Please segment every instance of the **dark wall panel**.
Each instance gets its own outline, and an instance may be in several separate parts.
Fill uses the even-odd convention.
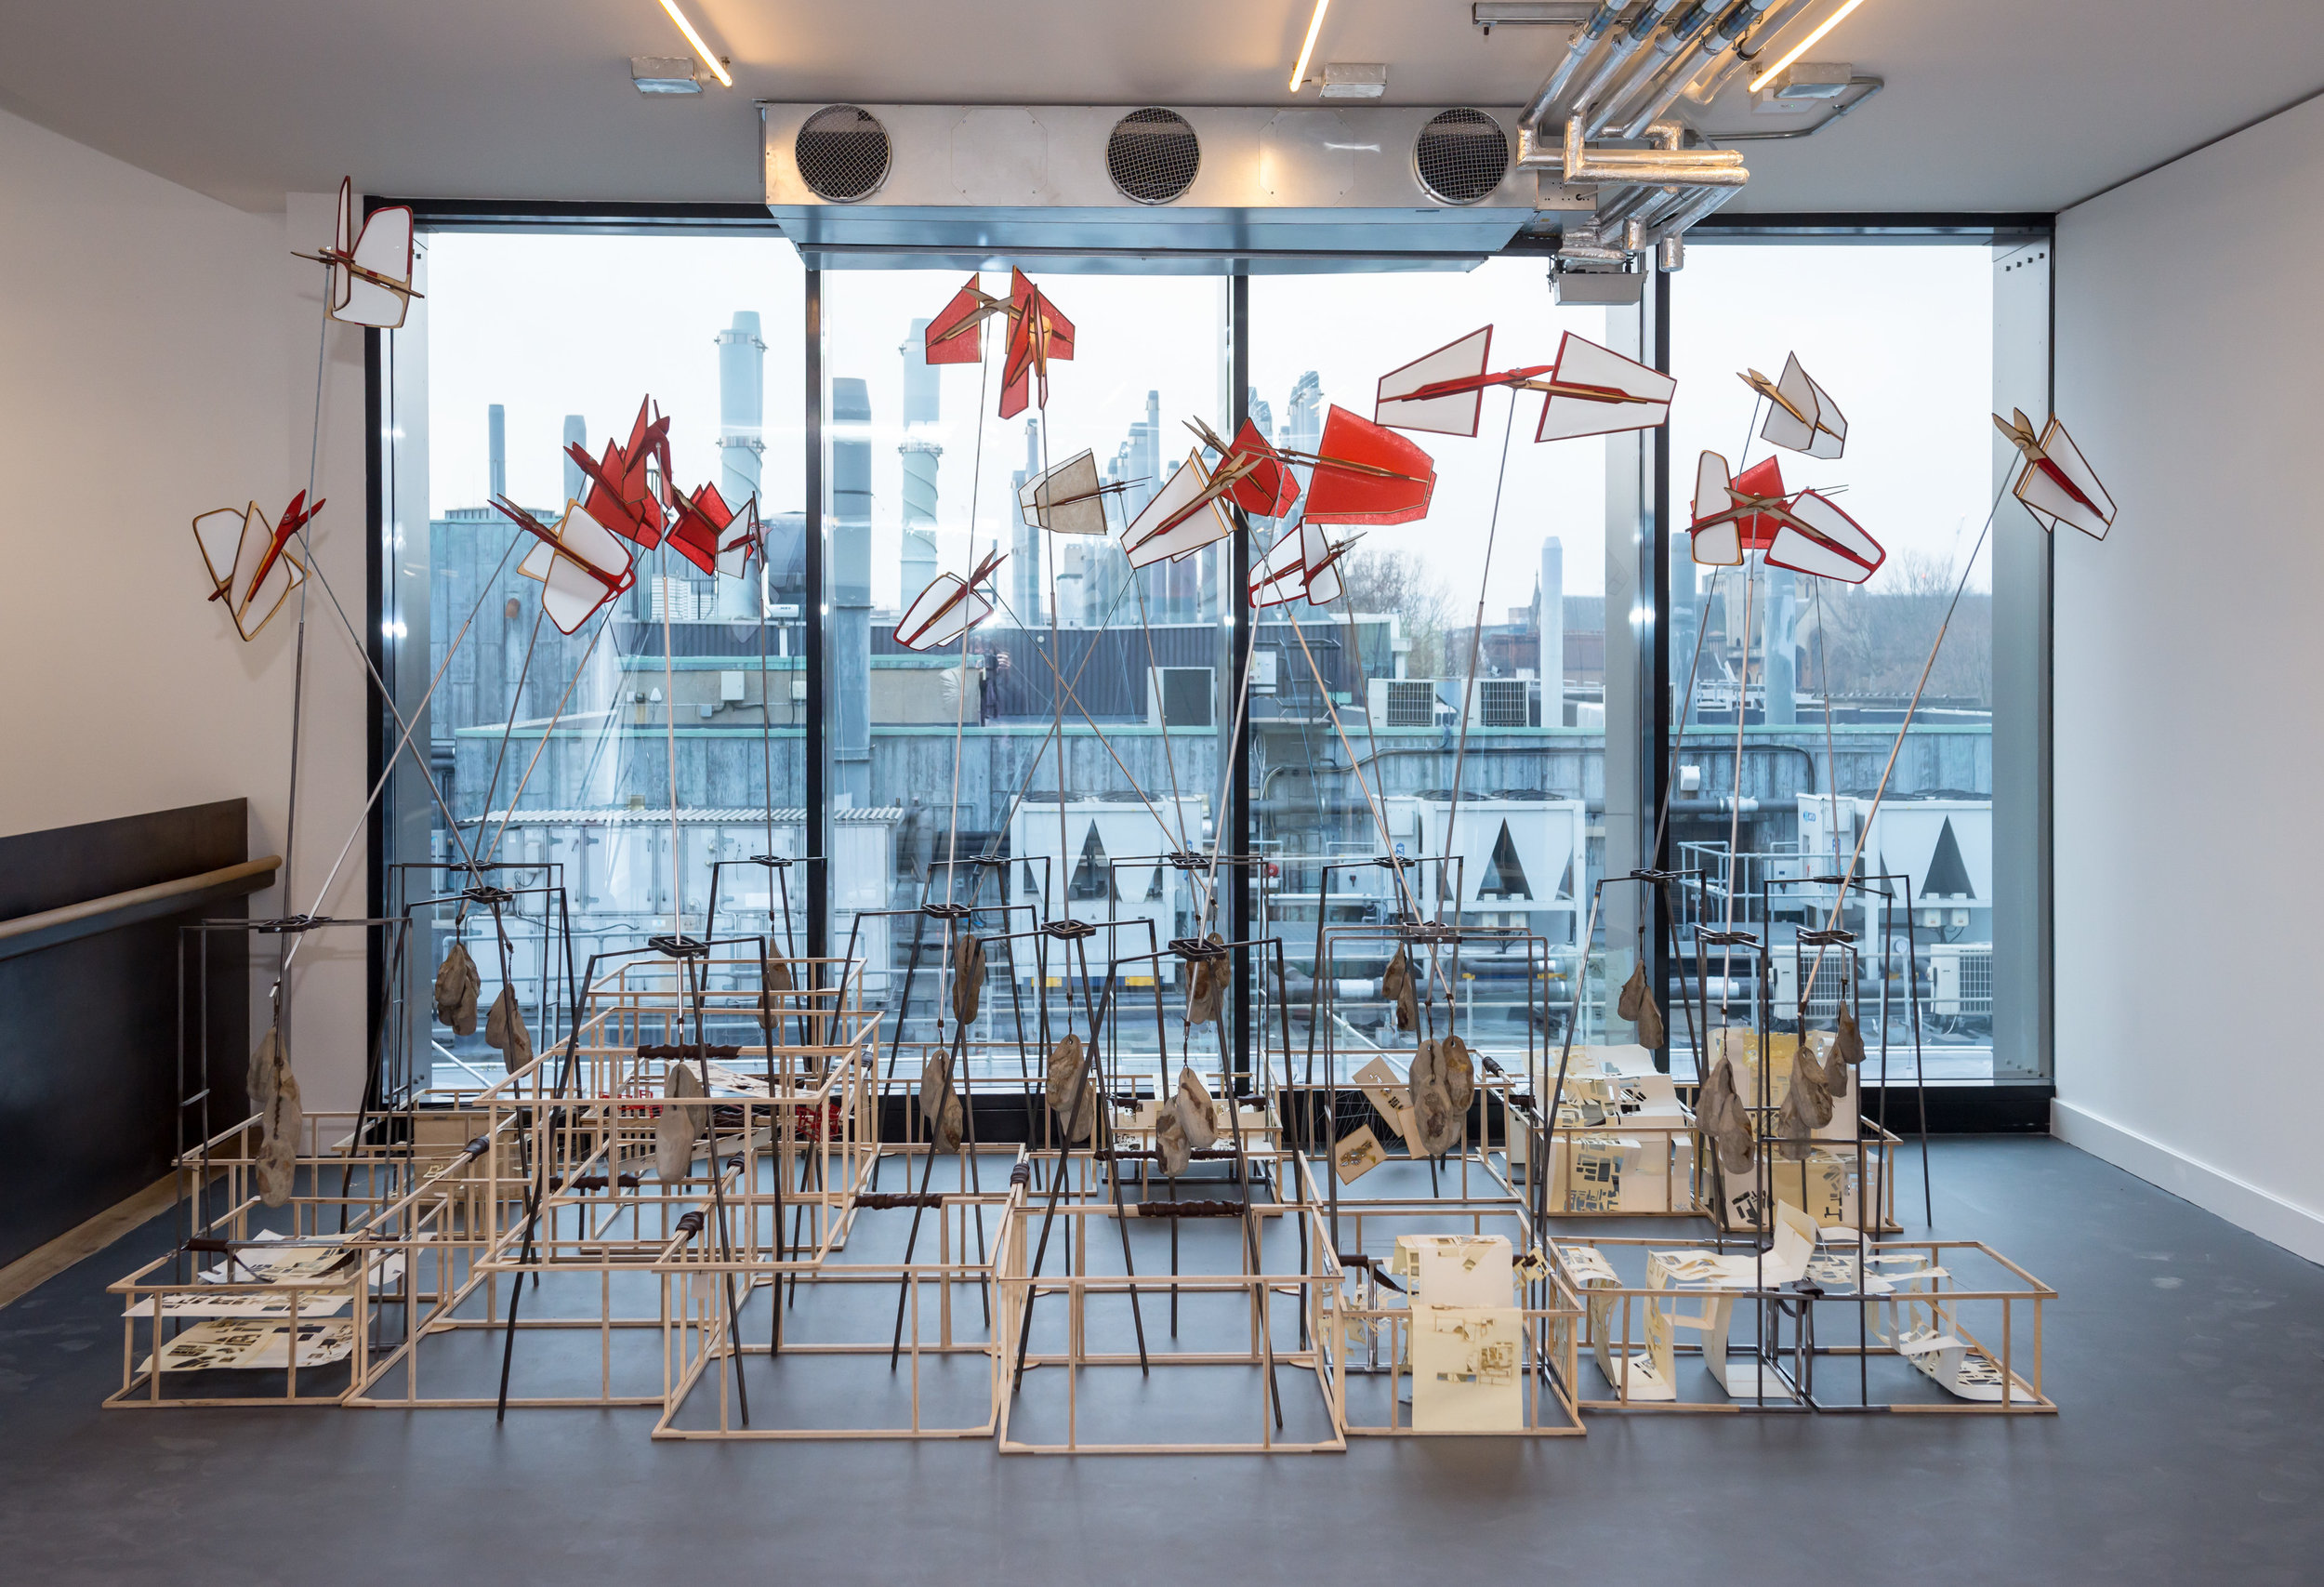
[[[198,919],[242,915],[239,897],[0,959],[0,1264],[6,1264],[165,1174],[175,1147],[180,927]],[[237,800],[0,839],[0,921],[231,866],[247,858],[246,801]],[[221,1125],[240,1118],[249,1037],[245,949],[240,933],[210,933],[205,1012],[215,1086],[210,1118]],[[191,946],[186,954],[187,1006],[202,1009],[200,963]],[[187,1029],[188,1062],[200,1050],[197,1030]]]

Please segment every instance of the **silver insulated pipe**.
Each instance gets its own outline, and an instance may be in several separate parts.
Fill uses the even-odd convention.
[[[1624,136],[1636,138],[1670,107],[1703,65],[1715,65],[1737,47],[1742,38],[1773,0],[1739,0],[1719,24],[1713,34],[1704,42],[1703,62],[1698,64],[1692,50],[1672,64],[1664,78],[1649,90],[1648,99],[1630,122]]]
[[[1613,34],[1608,47],[1578,86],[1571,86],[1554,98],[1539,125],[1551,126],[1591,104],[1612,78],[1623,69],[1680,0],[1649,0],[1630,26]]]
[[[1594,51],[1625,7],[1622,0],[1603,0],[1596,10],[1572,38],[1565,55],[1517,117],[1520,127],[1533,127],[1543,125],[1554,101],[1561,95],[1581,65]]]
[[[1620,79],[1587,104],[1586,133],[1598,137],[1611,122],[1618,107],[1672,59],[1691,52],[1693,41],[1714,22],[1718,11],[1709,0],[1698,0],[1675,18],[1651,48],[1633,60]]]

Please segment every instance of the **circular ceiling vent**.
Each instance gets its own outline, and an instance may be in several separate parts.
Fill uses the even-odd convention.
[[[1413,150],[1418,179],[1432,196],[1449,205],[1473,205],[1499,188],[1512,165],[1509,140],[1496,120],[1479,110],[1464,108],[1443,111],[1422,127]]]
[[[891,169],[891,145],[885,126],[871,113],[854,105],[836,105],[815,112],[801,126],[795,139],[795,157],[801,179],[818,197],[833,203],[853,203],[871,195],[882,186]]]
[[[1106,161],[1110,178],[1121,194],[1142,205],[1165,205],[1182,196],[1194,182],[1200,166],[1200,143],[1193,128],[1182,115],[1164,108],[1146,108],[1132,112],[1116,124],[1107,141]]]

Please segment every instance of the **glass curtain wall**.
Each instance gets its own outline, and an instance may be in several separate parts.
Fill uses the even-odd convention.
[[[794,249],[777,238],[441,231],[425,234],[425,308],[400,336],[392,386],[395,498],[426,508],[399,513],[390,586],[423,622],[427,676],[406,660],[396,674],[442,793],[458,830],[433,811],[424,853],[404,841],[388,855],[387,902],[427,924],[403,985],[417,1002],[456,940],[474,960],[485,1007],[511,982],[534,1033],[562,1029],[564,1011],[543,1008],[568,972],[542,919],[561,888],[577,971],[592,953],[636,947],[656,933],[766,932],[803,947],[808,894],[794,869],[786,920],[781,877],[750,855],[803,855],[803,354],[799,339],[804,272]],[[669,549],[632,548],[634,582],[563,633],[521,564],[537,541],[491,503],[501,496],[550,527],[588,487],[569,443],[601,460],[609,443],[626,443],[648,397],[667,419],[671,470],[682,492],[712,484],[726,503],[757,502],[767,551],[731,577],[704,573]],[[500,1057],[481,1029],[458,1030],[437,1021],[427,1058],[439,1086],[471,1087],[497,1075]],[[516,894],[499,911],[460,899],[473,860],[484,880]],[[434,801],[398,790],[400,832]]]
[[[1829,1030],[1844,998],[1893,1082],[1912,1082],[1915,1008],[1926,1079],[1979,1081],[2040,1066],[2007,999],[2030,997],[2040,977],[1995,976],[1996,949],[2038,963],[2040,778],[2009,778],[2013,744],[2039,724],[2039,664],[2009,632],[1997,654],[1997,614],[2039,638],[2040,532],[2014,507],[1992,513],[2008,471],[1987,415],[2014,402],[2039,413],[2045,394],[2023,391],[2023,371],[2045,364],[2046,324],[2005,324],[1996,313],[2004,247],[1698,243],[1670,286],[1673,371],[1680,382],[1671,427],[1670,864],[1697,878],[1678,887],[1675,996],[1708,997],[1710,1025],[1750,1023],[1751,972],[1736,947],[1714,949],[1697,975],[1697,932],[1747,927],[1769,943],[1774,1029],[1796,1029],[1802,980],[1811,975],[1805,1027]],[[1684,530],[1704,453],[1756,495],[1816,490],[1877,541],[1886,557],[1861,584],[1807,575],[1752,551],[1739,567],[1697,565]],[[1768,427],[1800,428],[1736,376],[1754,369],[1778,379],[1793,355],[1844,421],[1845,452],[1825,459],[1771,444]],[[1855,934],[1854,956],[1838,944],[1797,949],[1798,933],[1836,925]],[[1684,1021],[1671,1019],[1674,1067],[1692,1070]],[[1845,898],[1829,879],[1853,875]]]
[[[1230,541],[1133,574],[1121,534],[1197,443],[1186,421],[1311,451],[1335,403],[1368,419],[1382,373],[1489,324],[1494,368],[1550,363],[1565,330],[1653,363],[1655,310],[1553,306],[1538,258],[1499,258],[1472,271],[1248,279],[1238,392],[1233,281],[1034,272],[1076,336],[1041,405],[1000,418],[1003,322],[987,324],[982,361],[930,365],[923,333],[967,279],[961,269],[827,271],[816,278],[821,343],[808,347],[809,272],[779,236],[426,231],[422,298],[383,364],[389,398],[387,618],[401,647],[395,684],[458,824],[456,839],[415,777],[393,787],[388,905],[459,892],[452,863],[471,853],[504,887],[564,887],[578,959],[669,930],[768,930],[804,954],[811,910],[826,910],[826,951],[858,955],[891,1042],[926,1039],[944,992],[923,901],[973,903],[988,937],[1067,915],[1100,928],[1076,950],[1023,942],[992,949],[984,1022],[1088,1003],[1115,971],[1116,1051],[1160,1045],[1145,998],[1177,1009],[1186,972],[1166,944],[1234,925],[1214,899],[1246,884],[1252,932],[1284,939],[1291,1049],[1332,1053],[1343,1077],[1397,1041],[1380,943],[1318,955],[1319,927],[1382,923],[1397,903],[1382,853],[1453,862],[1418,879],[1421,912],[1543,938],[1538,965],[1469,954],[1441,989],[1459,1030],[1490,1053],[1561,1037],[1579,989],[1578,1041],[1633,1041],[1613,1001],[1654,927],[1618,879],[1583,952],[1594,889],[1655,849],[1702,880],[1678,889],[1666,1012],[1675,1072],[1697,1066],[1678,998],[1742,989],[1741,971],[1693,973],[1701,926],[1773,923],[1775,1008],[1797,1006],[1792,939],[1831,919],[1830,876],[1862,850],[1843,925],[1859,934],[1855,982],[1832,963],[1813,982],[1812,1026],[1850,992],[1871,1042],[1907,1050],[1916,1001],[1929,1078],[2039,1076],[2045,1062],[2041,774],[2046,545],[2011,503],[1970,557],[2010,459],[1985,417],[1995,406],[2046,410],[2046,247],[1697,243],[1667,286],[1675,404],[1668,438],[1670,562],[1655,568],[1656,438],[1533,441],[1538,395],[1487,391],[1477,437],[1419,436],[1438,474],[1424,522],[1362,532],[1336,606],[1274,605],[1255,615],[1247,692],[1233,666],[1244,598]],[[742,579],[708,577],[666,550],[638,552],[634,584],[565,636],[516,568],[527,544],[492,496],[551,522],[586,484],[563,447],[624,442],[646,395],[667,415],[677,481],[759,502],[768,554]],[[1701,452],[1828,493],[1887,553],[1861,587],[1766,566],[1697,567],[1684,528]],[[427,910],[435,933],[405,975],[416,998],[456,935],[477,961],[486,1002],[510,979],[538,1030],[548,975],[537,920],[508,934],[456,901]],[[1848,422],[1845,455],[1827,461],[1771,449],[1747,368],[1778,377],[1794,351]],[[961,639],[917,647],[897,631],[918,595],[998,555],[992,615]],[[1058,535],[1026,522],[1019,490],[1087,450],[1106,533]],[[1876,818],[1871,797],[1962,570],[1969,576]],[[820,358],[822,539],[808,544],[807,379]],[[481,1036],[436,1028],[433,1060],[463,1084],[495,1067]],[[1261,862],[1239,876],[1171,861],[1223,840]],[[1247,725],[1248,843],[1226,782],[1238,722]],[[821,875],[743,864],[713,866],[763,853],[822,861]],[[971,1069],[1017,1073],[1021,1056],[972,1045]],[[820,627],[824,700],[809,699],[810,628]],[[1298,519],[1254,522],[1254,559]],[[823,800],[805,808],[819,723]]]
[[[1107,1013],[1108,1053],[1150,1088],[1163,998],[1174,1050],[1183,975],[1167,943],[1222,927],[1207,871],[1169,861],[1208,850],[1222,821],[1221,748],[1233,726],[1231,547],[1217,542],[1179,560],[1132,570],[1121,535],[1197,443],[1187,421],[1230,430],[1228,282],[1219,277],[1043,273],[1036,281],[1074,331],[1072,357],[1050,363],[1047,399],[1002,418],[1006,318],[983,324],[981,360],[929,363],[925,332],[971,279],[960,269],[830,271],[820,276],[825,403],[825,681],[831,951],[863,960],[866,1003],[885,1010],[883,1071],[918,1076],[923,1049],[956,1005],[944,960],[948,927],[922,904],[974,906],[969,930],[985,942],[986,983],[963,1061],[971,1077],[1032,1074],[1017,1032],[1089,1035],[1092,1011]],[[969,577],[995,556],[991,615],[966,633],[931,645],[906,615],[933,582]],[[1050,532],[1029,521],[1019,494],[1051,469],[1061,507],[1081,495],[1089,533]],[[1038,923],[1070,917],[1095,929],[1076,945],[1031,935]],[[998,270],[978,277],[983,292],[1006,298],[1010,277]]]

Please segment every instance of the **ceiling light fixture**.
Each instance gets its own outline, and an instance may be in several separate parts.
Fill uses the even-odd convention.
[[[1785,54],[1768,69],[1751,81],[1749,86],[1750,91],[1756,92],[1788,68],[1822,39],[1835,27],[1862,5],[1865,0],[1844,0],[1843,4],[1823,23]]]
[[[723,61],[713,53],[693,26],[680,9],[674,0],[661,0],[662,7],[684,35],[692,47],[724,87],[733,88],[733,81]]]
[[[1330,0],[1315,0],[1314,7],[1298,60],[1289,79],[1289,90],[1296,95],[1303,82]],[[671,0],[663,0],[667,6]]]

